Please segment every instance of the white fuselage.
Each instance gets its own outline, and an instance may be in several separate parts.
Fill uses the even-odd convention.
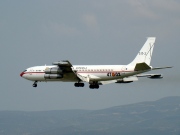
[[[27,69],[19,75],[28,80],[35,81],[57,81],[72,82],[76,82],[79,80],[77,76],[74,75],[74,73],[84,76],[88,76],[95,79],[93,80],[95,81],[99,81],[99,80],[103,81],[112,80],[123,78],[129,76],[130,76],[141,73],[143,72],[140,72],[134,71],[134,67],[133,67],[126,65],[74,65],[72,68],[71,66],[73,73],[65,73],[63,77],[64,78],[56,79],[45,79],[44,74],[45,76],[45,70],[48,68],[58,67],[55,65],[51,65],[53,66],[39,66],[31,67]]]

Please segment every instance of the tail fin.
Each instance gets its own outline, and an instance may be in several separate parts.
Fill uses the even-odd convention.
[[[148,38],[144,45],[139,52],[135,58],[129,65],[136,65],[136,63],[141,63],[145,62],[146,64],[150,66],[151,59],[153,51],[155,40],[157,38],[153,37],[148,37]]]

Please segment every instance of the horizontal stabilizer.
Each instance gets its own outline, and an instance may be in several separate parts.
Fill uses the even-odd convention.
[[[139,74],[141,75],[137,75],[137,77],[147,77],[151,79],[158,79],[163,78],[162,74]]]
[[[137,63],[134,70],[136,71],[149,70],[151,69],[151,67],[147,65],[147,64],[143,62],[144,63]]]
[[[170,67],[157,67],[151,69],[153,70],[164,69],[168,68],[172,68],[172,66]]]

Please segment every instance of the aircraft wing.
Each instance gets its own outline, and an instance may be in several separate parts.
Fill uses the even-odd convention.
[[[88,74],[81,75],[77,73],[77,77],[80,79],[85,82],[89,82],[89,79]]]
[[[162,74],[140,74],[135,76],[140,77],[147,77],[153,79],[158,79],[163,78]],[[147,67],[146,63],[144,64],[145,63],[140,63],[136,65],[137,68],[144,69],[148,69],[148,65]],[[160,69],[173,68],[169,66],[170,67],[152,67],[151,70],[156,70]],[[149,66],[149,68],[150,68],[150,67]]]
[[[135,76],[129,76],[131,77],[127,77],[120,79],[113,80],[105,81],[99,81],[99,84],[106,85],[104,84],[117,83],[130,83],[136,81],[138,81],[138,78]]]
[[[136,71],[147,70],[156,70],[161,69],[172,68],[172,66],[170,67],[171,66],[165,67],[151,67],[144,62],[142,63],[137,63],[134,70]]]
[[[98,81],[102,79],[97,76],[85,74],[81,75],[83,74],[77,74],[78,78],[80,78],[82,81],[90,83],[94,81],[97,81],[99,85],[103,85],[113,83],[129,83],[135,81],[136,81],[139,79],[135,76],[125,77],[125,78],[113,80],[103,81]]]
[[[97,81],[98,82],[101,78],[97,76],[93,75],[85,74],[81,75],[83,74],[78,74],[77,72],[78,79],[79,77],[82,81],[90,83],[90,82]]]
[[[71,66],[72,68],[72,64],[67,60],[63,60],[63,61],[54,62],[51,64],[59,66],[63,71],[67,73],[68,72],[73,72]]]

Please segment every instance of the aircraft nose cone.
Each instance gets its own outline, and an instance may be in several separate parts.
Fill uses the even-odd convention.
[[[20,75],[22,77],[24,73],[23,71]]]

